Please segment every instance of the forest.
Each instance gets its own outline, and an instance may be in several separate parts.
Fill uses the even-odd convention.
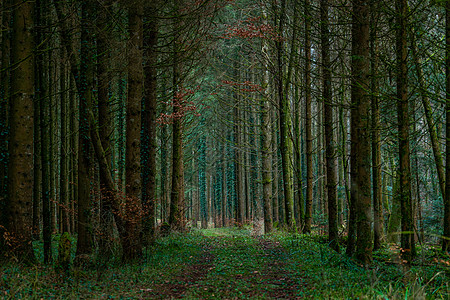
[[[450,55],[450,1],[440,0],[0,0],[0,299],[65,299],[297,299],[302,298],[355,299],[448,299],[450,295]]]

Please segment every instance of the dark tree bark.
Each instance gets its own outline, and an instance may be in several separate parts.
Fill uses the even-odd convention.
[[[407,0],[396,0],[397,26],[397,73],[397,99],[399,146],[399,158],[400,162],[399,166],[400,184],[399,190],[400,192],[401,214],[401,239],[402,257],[409,262],[415,255],[414,226],[411,195],[410,151],[409,140],[409,112],[407,82],[408,78],[407,57],[407,39],[408,11]]]
[[[172,129],[172,179],[170,208],[169,223],[174,230],[184,230],[185,226],[185,220],[184,216],[185,212],[184,199],[184,169],[183,146],[183,120],[180,118],[174,118]],[[182,46],[181,35],[179,31],[182,27],[181,13],[180,10],[181,0],[175,0],[175,7],[176,15],[174,27],[174,31],[176,35],[174,44],[173,57],[173,101],[175,105],[173,107],[173,115],[175,116],[181,113],[182,109],[179,105],[180,99],[177,99],[178,95],[181,91],[182,85],[182,78],[181,74],[182,70],[182,55],[181,50]]]
[[[11,16],[10,11],[5,8],[10,7],[10,0],[5,0],[0,3],[2,9],[0,13],[1,17],[1,25],[3,29],[1,32],[0,61],[0,142],[0,226],[6,226],[5,213],[5,208],[7,200],[7,181],[8,149],[8,115],[10,74],[9,70],[10,60],[10,22]],[[3,231],[0,227],[0,236]],[[0,248],[1,246],[1,239],[0,240]]]
[[[262,100],[262,108],[261,112],[262,126],[262,147],[261,151],[262,161],[262,180],[263,188],[264,222],[264,230],[265,234],[270,233],[273,227],[272,208],[272,161],[271,146],[272,142],[271,129],[271,119],[270,114],[271,112],[269,99],[270,95],[269,76],[269,70],[265,69],[264,74],[263,83],[266,87],[266,92]],[[268,51],[268,45],[264,44],[262,51],[267,59],[269,58]],[[268,68],[268,63],[265,67]]]
[[[143,93],[143,85],[144,81],[143,66],[143,5],[139,2],[132,2],[128,8],[128,28],[130,39],[128,43],[127,55],[128,69],[128,95],[126,111],[126,152],[125,156],[126,196],[126,207],[127,217],[125,225],[126,227],[126,233],[123,243],[123,256],[124,260],[133,260],[141,256],[142,250],[141,232],[142,230],[142,214],[141,191],[142,188],[140,146],[141,132],[141,104]]]
[[[332,105],[331,69],[330,54],[330,44],[328,11],[329,7],[328,0],[321,0],[320,3],[321,25],[321,39],[323,83],[323,92],[324,110],[323,114],[324,120],[325,145],[326,157],[326,171],[328,207],[329,246],[334,250],[339,252],[337,217],[337,185],[335,147],[335,144],[333,126],[334,119]]]
[[[32,210],[33,188],[33,115],[34,79],[34,40],[33,36],[34,20],[34,1],[15,0],[12,4],[15,8],[13,12],[13,27],[11,43],[11,56],[14,67],[11,72],[11,100],[9,108],[9,117],[10,127],[8,149],[9,154],[8,169],[8,199],[6,211],[8,220],[6,229],[11,238],[12,250],[17,259],[28,262],[35,260],[32,245]]]
[[[61,127],[60,156],[60,197],[60,210],[61,214],[59,216],[61,225],[61,233],[68,232],[70,227],[69,224],[69,163],[68,128],[69,115],[68,114],[68,96],[66,90],[66,65],[61,62],[60,69],[60,121]],[[61,57],[65,57],[64,48],[60,48]]]
[[[81,61],[79,74],[81,78],[78,91],[80,96],[79,107],[79,124],[78,157],[78,214],[77,231],[78,235],[76,256],[89,255],[92,253],[91,207],[90,182],[90,176],[89,172],[92,161],[90,155],[89,120],[88,104],[92,102],[93,95],[92,92],[94,84],[93,63],[92,25],[90,21],[93,17],[92,4],[90,1],[83,1],[81,8],[82,12],[81,27],[81,51],[80,55]]]
[[[243,144],[243,130],[241,122],[241,109],[240,96],[241,92],[238,85],[236,86],[234,92],[233,122],[234,122],[233,130],[234,140],[234,156],[235,186],[236,199],[235,208],[235,220],[240,227],[245,223],[245,187],[244,183],[245,178],[243,164],[243,151],[241,148]],[[239,67],[239,59],[237,54],[235,60],[233,67],[234,77],[235,82],[240,82],[241,78]]]
[[[294,205],[293,180],[293,167],[292,169],[293,148],[291,136],[291,127],[292,121],[290,115],[290,104],[288,98],[287,91],[284,86],[283,77],[284,72],[283,63],[283,44],[280,38],[276,41],[277,57],[277,76],[276,81],[279,100],[280,126],[280,146],[282,165],[284,196],[285,220],[288,229],[292,231],[295,230]],[[279,27],[278,25],[279,34],[282,35],[285,21],[286,2],[285,0],[281,0],[279,16]]]
[[[98,120],[99,132],[101,143],[105,152],[105,157],[108,162],[111,162],[112,148],[111,137],[113,133],[113,126],[111,108],[111,102],[109,98],[110,80],[111,80],[110,71],[110,49],[108,49],[108,41],[111,37],[110,30],[109,14],[111,9],[111,0],[102,0],[96,4],[97,12],[96,24],[97,50],[97,67],[98,89]],[[113,254],[112,250],[113,228],[114,222],[110,194],[107,188],[108,184],[107,182],[108,178],[107,174],[100,170],[99,174],[100,188],[100,227],[99,246],[100,258],[105,261],[111,258]]]
[[[44,62],[45,58],[43,53],[36,56],[36,70],[38,85],[38,89],[37,98],[40,103],[40,128],[41,146],[42,180],[42,185],[41,189],[42,195],[42,221],[43,231],[44,253],[44,263],[49,263],[52,259],[51,236],[52,232],[51,227],[50,188],[50,167],[49,163],[50,157],[49,144],[50,146],[49,114],[48,83],[47,73]],[[36,24],[41,28],[44,28],[43,11],[42,5],[44,1],[38,1],[36,8]],[[42,43],[45,39],[44,33],[43,29],[39,29],[37,32],[36,38],[39,43]]]
[[[305,6],[304,4],[305,14],[305,72],[305,120],[306,142],[306,164],[307,180],[305,208],[305,224],[304,233],[311,233],[312,210],[313,192],[313,167],[312,163],[313,149],[312,124],[312,114],[311,107],[312,109],[311,94],[311,38],[310,40],[311,27],[310,0],[305,0]]]
[[[357,233],[356,252],[356,256],[362,263],[367,264],[371,263],[372,257],[371,216],[371,189],[370,160],[371,156],[370,147],[370,117],[369,113],[370,105],[370,96],[368,91],[369,81],[369,1],[365,0],[353,0],[352,37],[352,87],[351,96],[352,100],[351,123],[351,200],[356,213],[356,229]]]
[[[143,189],[142,202],[144,207],[145,213],[143,225],[144,227],[144,243],[148,244],[153,239],[155,227],[156,215],[156,151],[157,147],[156,138],[156,117],[157,95],[157,53],[156,49],[157,43],[157,36],[158,32],[156,14],[156,1],[151,1],[150,5],[147,9],[146,21],[146,27],[144,31],[144,50],[145,64],[144,69],[145,85],[143,120],[143,129],[144,135],[143,140],[143,144],[141,148],[143,165]]]
[[[442,246],[442,250],[446,252],[450,251],[450,1],[446,1],[446,6],[446,58],[445,62],[446,78],[446,141],[446,166],[445,170],[446,174],[445,193],[444,202],[444,230]]]
[[[35,62],[35,77],[34,75],[35,85],[34,114],[34,176],[33,199],[33,207],[32,234],[33,240],[40,240],[40,221],[41,217],[40,212],[42,185],[42,156],[41,152],[42,140],[41,132],[42,124],[40,119],[42,90],[40,85],[41,77],[41,69],[39,65],[39,61],[43,62],[39,54],[39,49],[36,49]],[[35,24],[39,26],[41,22],[40,15],[41,0],[35,4]],[[34,35],[35,45],[39,45],[41,42],[41,30],[36,30]],[[0,124],[7,120],[0,116]],[[0,127],[0,136],[3,132],[3,123]],[[1,179],[0,180],[0,190],[1,188]],[[4,152],[0,150],[0,153],[6,153]],[[7,31],[4,31],[5,36]],[[0,194],[3,194],[1,190]],[[0,179],[2,175],[0,174]]]
[[[371,107],[372,111],[371,122],[371,128],[372,132],[371,136],[372,144],[372,183],[373,191],[372,195],[373,199],[374,214],[374,250],[380,249],[383,235],[382,207],[381,152],[380,123],[380,113],[378,89],[378,56],[377,26],[378,20],[378,7],[375,1],[372,1],[370,5],[370,59],[371,77],[370,81],[371,91]]]

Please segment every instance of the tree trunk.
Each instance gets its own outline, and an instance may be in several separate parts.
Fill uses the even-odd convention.
[[[292,122],[290,116],[290,105],[286,90],[283,83],[283,45],[281,40],[276,41],[277,57],[277,77],[276,82],[278,90],[280,121],[280,145],[282,164],[283,183],[284,191],[285,220],[288,230],[292,231],[295,229],[294,208],[293,179],[293,170],[292,166],[293,148],[291,136],[291,126]],[[286,0],[281,0],[281,6],[279,16],[279,34],[282,35],[283,33],[286,4]]]
[[[88,255],[92,253],[91,207],[90,182],[89,170],[92,162],[90,155],[90,147],[88,115],[88,103],[92,103],[94,83],[93,72],[93,57],[92,40],[90,37],[90,29],[92,29],[90,21],[94,17],[91,8],[92,3],[83,0],[81,10],[82,10],[81,31],[81,55],[80,74],[81,80],[79,94],[80,94],[79,109],[79,124],[78,169],[78,214],[77,231],[78,235],[76,256]]]
[[[7,188],[8,144],[8,122],[9,90],[9,82],[10,74],[9,70],[10,60],[10,23],[11,15],[10,11],[5,8],[10,6],[10,0],[5,0],[1,2],[1,10],[0,14],[2,18],[1,23],[2,29],[1,33],[0,60],[0,121],[0,198],[0,225],[6,226],[6,216],[5,211],[7,199]],[[3,230],[0,231],[0,237],[2,234]],[[1,246],[1,239],[0,240],[0,248]]]
[[[106,152],[105,157],[108,162],[111,162],[112,148],[111,137],[113,133],[113,129],[111,107],[111,103],[109,97],[110,81],[111,79],[109,71],[110,51],[107,46],[109,40],[111,36],[109,33],[110,28],[110,24],[108,20],[108,13],[111,8],[111,0],[103,0],[96,4],[97,12],[96,26],[97,30],[96,34],[97,38],[97,67],[98,89],[98,122],[100,138],[103,148]],[[99,174],[100,188],[100,222],[99,253],[99,257],[104,261],[108,261],[113,255],[112,249],[113,229],[114,223],[110,195],[107,188],[107,175],[101,169]]]
[[[144,106],[143,119],[143,129],[144,135],[141,149],[143,157],[143,183],[144,185],[142,198],[145,214],[143,225],[144,229],[144,243],[148,244],[154,237],[156,210],[156,151],[157,147],[156,124],[157,88],[157,53],[156,49],[157,43],[157,36],[156,1],[151,1],[147,10],[147,21],[144,33],[144,50],[145,64],[144,68],[145,84]]]
[[[304,10],[305,8],[305,50],[305,120],[306,142],[306,171],[307,173],[305,211],[305,224],[304,233],[311,233],[312,210],[313,194],[313,167],[312,162],[313,150],[312,143],[313,145],[312,128],[312,114],[311,107],[312,109],[311,96],[311,41],[310,37],[311,27],[310,0],[305,0]]]
[[[185,226],[184,183],[184,169],[183,146],[183,119],[176,117],[173,122],[172,129],[172,181],[169,223],[174,230],[184,230]],[[177,99],[180,97],[182,89],[182,78],[181,74],[182,70],[182,55],[181,51],[182,47],[181,35],[178,31],[183,25],[180,14],[182,0],[174,0],[176,17],[174,21],[174,31],[177,36],[173,46],[173,96],[173,115],[176,116],[182,113],[182,109],[180,106],[181,99]]]
[[[61,62],[60,69],[60,121],[61,127],[60,156],[60,199],[61,215],[60,215],[62,226],[60,233],[69,232],[69,163],[69,159],[68,152],[69,154],[68,137],[69,139],[68,130],[68,122],[69,118],[68,111],[68,98],[66,86],[66,65],[63,63],[65,59]],[[60,48],[61,57],[65,57],[64,48]]]
[[[271,96],[270,89],[268,64],[269,56],[268,44],[264,43],[262,50],[264,57],[267,61],[265,71],[264,69],[263,85],[266,89],[262,102],[261,116],[262,144],[261,154],[262,160],[262,177],[264,214],[264,233],[267,234],[271,232],[273,227],[272,208],[272,155],[271,142],[272,144],[271,127],[271,120],[270,113],[271,113],[269,97]]]
[[[378,7],[375,2],[371,2],[370,7],[370,58],[371,78],[370,82],[371,90],[371,107],[372,111],[371,122],[371,128],[372,132],[371,136],[372,144],[372,177],[374,217],[374,250],[380,249],[381,245],[381,241],[383,237],[382,218],[383,213],[381,203],[382,199],[381,164],[381,149],[380,126],[380,114],[378,88],[378,56],[377,26],[378,20]]]
[[[42,73],[42,55],[35,55],[35,86],[34,113],[34,182],[33,203],[32,236],[35,241],[40,239],[40,219],[41,221],[40,208],[42,199],[41,195],[42,191],[42,171],[43,165],[41,148],[42,146],[42,138],[41,131],[43,124],[40,117],[41,113],[42,92],[41,87]],[[40,9],[42,0],[35,5],[35,10],[34,12],[36,25],[42,25]],[[42,30],[37,30],[34,35],[36,45],[41,44]],[[6,120],[6,115],[0,117],[0,127],[4,126],[2,123]],[[0,195],[2,190],[1,182],[3,177],[0,165]],[[4,98],[4,90],[2,90],[2,102]],[[3,135],[3,130],[0,128],[0,135]],[[7,153],[1,149],[0,149],[0,153]],[[7,31],[5,30],[3,34],[6,35]],[[2,62],[1,68],[5,67]],[[0,214],[0,225],[1,223],[1,212]],[[6,142],[6,136],[4,141]],[[0,211],[1,210],[1,203],[0,206]]]
[[[321,0],[320,3],[321,25],[321,39],[323,83],[323,90],[324,112],[323,116],[324,120],[325,145],[326,155],[326,171],[328,207],[329,246],[334,250],[339,252],[337,217],[337,190],[335,146],[333,126],[334,126],[334,119],[332,105],[331,67],[330,56],[330,45],[328,13],[329,5],[328,0]]]
[[[445,190],[444,205],[444,230],[443,235],[442,250],[446,252],[450,251],[450,1],[446,1],[446,58],[445,62],[446,80],[446,147],[446,170],[445,168],[446,176]]]
[[[198,149],[199,156],[198,159],[198,177],[199,177],[198,181],[199,193],[200,210],[201,228],[206,229],[208,225],[208,220],[207,201],[208,201],[206,173],[206,146],[205,137],[201,137],[199,142]]]
[[[123,243],[123,256],[124,260],[133,260],[141,256],[142,250],[141,232],[142,213],[141,190],[142,186],[141,171],[140,143],[141,137],[141,104],[143,93],[144,76],[143,71],[143,4],[137,3],[132,3],[128,8],[128,29],[130,38],[127,51],[128,73],[128,95],[126,111],[126,151],[125,155],[126,197],[126,209],[127,219],[125,224],[126,228],[126,234]]]
[[[353,108],[351,112],[351,166],[352,170],[351,175],[351,200],[354,204],[356,215],[356,229],[357,233],[356,252],[357,258],[364,264],[370,264],[372,259],[371,216],[371,201],[370,148],[370,120],[369,109],[370,109],[369,82],[369,1],[365,0],[355,0],[353,3],[352,48],[352,104]]]
[[[34,23],[33,19],[34,11],[34,1],[15,0],[12,5],[15,7],[13,15],[13,33],[11,41],[11,52],[13,68],[11,74],[11,99],[9,110],[10,133],[9,137],[8,186],[8,199],[6,213],[8,219],[7,230],[12,240],[12,251],[17,259],[28,262],[35,260],[32,245],[32,211],[33,189],[33,121],[34,73],[34,46],[33,33]]]
[[[407,80],[408,76],[407,71],[407,23],[408,13],[406,0],[396,0],[397,26],[397,62],[398,66],[397,83],[397,98],[399,146],[399,158],[400,164],[399,168],[400,182],[400,192],[401,214],[402,218],[401,227],[401,238],[402,256],[405,260],[410,261],[415,256],[414,227],[411,194],[410,151],[409,140],[409,108],[408,101]]]

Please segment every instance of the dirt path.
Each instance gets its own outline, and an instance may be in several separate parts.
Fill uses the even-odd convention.
[[[199,284],[213,267],[214,256],[211,252],[212,248],[212,244],[205,244],[202,248],[202,252],[197,261],[193,264],[186,265],[185,269],[172,279],[160,284],[157,284],[151,289],[145,293],[144,298],[153,299],[182,299],[188,290],[202,288],[201,284]]]
[[[235,243],[220,243],[218,238],[211,238],[201,245],[202,251],[195,261],[186,265],[183,270],[164,282],[155,283],[142,298],[157,299],[178,299],[186,297],[196,299],[256,299],[297,299],[299,289],[306,288],[306,285],[299,276],[289,271],[289,254],[279,242],[256,237],[251,245]],[[249,258],[253,261],[250,265],[246,264]],[[226,266],[228,271],[218,271]]]
[[[295,299],[296,292],[303,287],[304,283],[301,283],[299,279],[293,274],[286,269],[288,260],[288,256],[285,249],[281,245],[280,243],[265,239],[259,239],[259,243],[263,250],[268,261],[263,273],[260,275],[263,281],[272,288],[268,293],[269,298],[278,299]]]

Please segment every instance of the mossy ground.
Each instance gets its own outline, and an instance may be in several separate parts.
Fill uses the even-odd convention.
[[[398,257],[398,250],[387,247],[374,253],[374,263],[369,269],[359,266],[354,260],[330,250],[321,237],[277,233],[258,237],[252,236],[250,229],[224,228],[219,229],[195,230],[187,234],[173,234],[157,240],[154,246],[146,250],[145,257],[137,263],[124,265],[113,261],[107,264],[93,264],[86,269],[72,268],[68,274],[50,266],[38,265],[27,267],[12,263],[0,266],[0,298],[71,299],[168,299],[175,298],[198,299],[293,299],[300,298],[357,299],[450,299],[450,276],[449,257],[440,254],[432,248],[420,249],[419,256],[410,267],[402,264]],[[35,245],[39,258],[41,245]]]

